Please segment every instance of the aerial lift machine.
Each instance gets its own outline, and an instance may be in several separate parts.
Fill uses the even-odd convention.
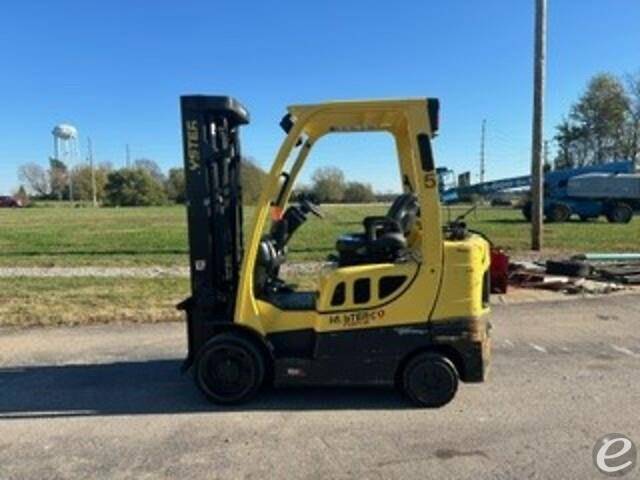
[[[461,221],[442,225],[437,180],[431,142],[438,128],[438,100],[426,99],[333,102],[291,106],[280,124],[287,133],[269,174],[244,245],[242,199],[240,128],[249,122],[249,112],[231,96],[182,96],[181,102],[190,256],[191,296],[179,305],[187,316],[188,352],[184,367],[192,372],[198,387],[214,402],[226,404],[248,401],[264,385],[362,385],[395,386],[419,406],[438,407],[448,403],[456,393],[459,381],[478,382],[485,380],[490,354],[489,315],[489,245],[481,236],[468,232]],[[395,138],[400,176],[404,191],[393,203],[386,215],[363,218],[362,232],[343,235],[336,240],[337,263],[319,273],[316,291],[303,291],[283,281],[278,273],[286,258],[288,242],[310,215],[323,216],[320,206],[307,197],[292,198],[293,186],[314,144],[324,135],[368,131],[386,131]]]

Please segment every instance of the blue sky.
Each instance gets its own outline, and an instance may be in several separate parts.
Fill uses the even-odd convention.
[[[268,168],[283,136],[277,125],[286,105],[334,99],[417,96],[435,96],[441,99],[441,133],[435,144],[438,164],[477,173],[481,120],[487,118],[487,178],[496,178],[524,173],[528,170],[531,108],[533,0],[364,1],[280,2],[205,1],[25,1],[2,4],[0,41],[0,194],[17,187],[17,166],[30,160],[44,164],[51,153],[51,128],[58,122],[71,122],[79,128],[83,151],[91,135],[98,160],[123,165],[127,142],[134,157],[154,158],[164,169],[181,164],[178,97],[185,93],[233,94],[251,110],[252,123],[244,132],[244,151]],[[545,135],[552,138],[553,128],[584,88],[587,78],[601,70],[621,74],[640,70],[640,3],[636,0],[549,0],[548,87]],[[305,177],[320,165],[339,165],[350,178],[372,182],[378,190],[396,189],[396,164],[384,160],[392,153],[390,140],[379,136],[369,139],[357,136],[351,144],[348,137],[324,139],[310,159]]]

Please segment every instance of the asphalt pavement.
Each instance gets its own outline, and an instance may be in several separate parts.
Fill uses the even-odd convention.
[[[179,368],[185,352],[185,333],[183,324],[130,325],[18,330],[0,330],[0,479],[97,478],[224,478],[296,478],[507,479],[606,479],[593,465],[592,449],[598,437],[610,433],[624,433],[640,447],[640,295],[614,295],[595,299],[496,306],[493,315],[494,359],[488,383],[462,386],[454,402],[439,410],[415,409],[393,390],[367,389],[295,389],[269,390],[250,405],[225,409],[207,403]],[[638,466],[627,478],[640,478]]]

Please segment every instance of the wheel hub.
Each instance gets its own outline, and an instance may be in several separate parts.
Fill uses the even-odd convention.
[[[215,376],[221,381],[225,383],[235,383],[239,381],[240,375],[240,366],[234,361],[228,359],[216,365],[215,372]]]

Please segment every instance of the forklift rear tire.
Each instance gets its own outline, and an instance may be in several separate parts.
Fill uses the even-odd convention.
[[[250,341],[240,336],[229,333],[222,333],[212,338],[202,349],[199,354],[196,367],[196,383],[203,393],[213,402],[226,405],[243,403],[251,399],[262,385],[265,373],[265,363],[262,354]]]
[[[402,389],[409,399],[419,407],[436,408],[444,406],[452,400],[457,392],[459,380],[458,373],[452,361],[441,354],[426,351],[415,356],[406,365],[402,374]]]

